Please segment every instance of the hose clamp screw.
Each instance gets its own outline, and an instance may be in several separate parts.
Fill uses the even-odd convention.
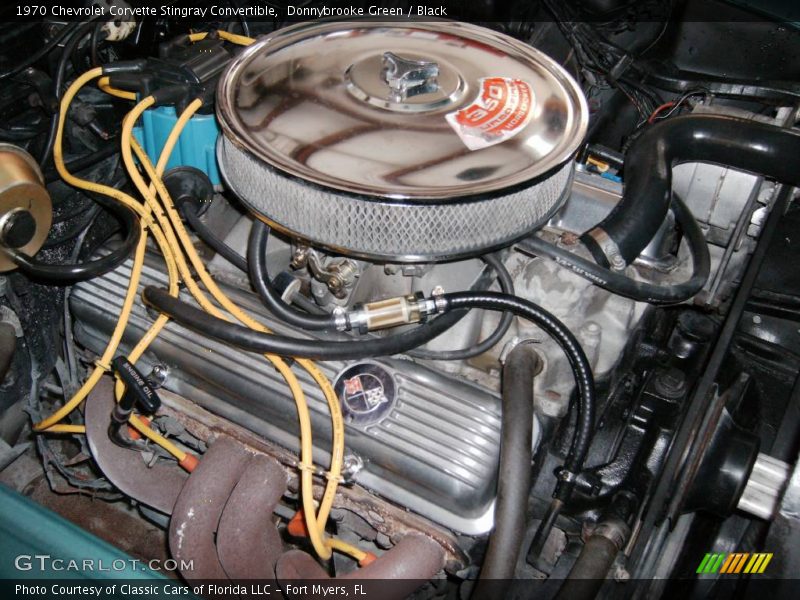
[[[440,285],[433,287],[431,294],[433,301],[434,299],[434,304],[438,313],[444,312],[447,308],[447,302],[444,297],[445,292],[444,288]]]
[[[335,328],[339,331],[344,331],[348,330],[349,326],[349,320],[345,309],[341,306],[337,306],[333,311]]]

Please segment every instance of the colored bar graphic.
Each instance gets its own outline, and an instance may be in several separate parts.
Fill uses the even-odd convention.
[[[751,559],[744,571],[745,573],[758,574],[762,574],[773,555],[772,553],[756,553],[758,554],[753,554]]]
[[[732,553],[727,555],[727,557],[720,571],[722,573],[731,573],[734,566],[738,561],[740,557],[737,553]]]
[[[744,564],[749,555],[748,553],[730,553],[720,572],[730,574],[739,572]]]
[[[738,574],[739,573],[740,573],[748,557],[748,553],[742,553],[740,559],[736,565],[734,570],[733,572]]]
[[[697,569],[695,572],[699,574],[707,572],[706,571],[707,566],[711,558],[712,554],[711,554],[706,553],[704,557]]]
[[[704,573],[706,574],[717,573],[722,565],[727,555],[723,553],[707,553],[697,570],[697,573]]]
[[[773,557],[773,553],[706,553],[696,571],[699,574],[712,574],[716,573],[725,574],[738,574],[742,573],[751,574],[761,574],[765,572],[767,566]]]

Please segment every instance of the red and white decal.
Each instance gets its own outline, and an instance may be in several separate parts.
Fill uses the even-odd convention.
[[[479,150],[506,141],[521,131],[529,122],[532,116],[534,99],[531,86],[523,80],[503,77],[493,77],[480,79],[481,89],[476,99],[468,106],[445,116],[451,126],[470,150]]]
[[[363,392],[363,387],[360,376],[355,377],[351,378],[344,381],[345,392],[348,396]]]

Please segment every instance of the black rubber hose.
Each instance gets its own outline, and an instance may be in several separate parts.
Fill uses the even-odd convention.
[[[21,63],[9,70],[0,74],[0,81],[13,76],[23,71],[29,67],[35,64],[56,48],[58,44],[78,28],[79,23],[72,23],[65,26],[41,48]]]
[[[800,98],[800,84],[793,81],[733,78],[678,69],[674,65],[660,64],[653,61],[636,61],[635,68],[643,75],[643,82],[660,89],[681,94],[693,89],[702,88],[717,97],[748,99],[773,104],[795,104]]]
[[[576,428],[554,496],[559,499],[566,501],[572,489],[573,477],[581,471],[590,443],[594,424],[596,400],[593,374],[588,360],[579,342],[568,328],[553,315],[541,307],[522,298],[494,292],[470,292],[445,293],[442,297],[446,302],[448,310],[467,308],[477,308],[510,312],[535,324],[556,341],[567,357],[576,381],[578,402]]]
[[[601,536],[593,535],[587,539],[576,561],[555,597],[556,600],[590,600],[596,597],[619,551],[616,545],[608,538]]]
[[[677,222],[680,226],[686,239],[693,263],[692,276],[684,282],[677,284],[659,285],[637,281],[625,275],[600,266],[591,261],[546,241],[535,235],[518,242],[516,247],[523,252],[549,258],[578,275],[616,294],[639,301],[657,304],[672,304],[686,301],[703,289],[709,277],[711,264],[709,250],[704,236],[697,222],[689,209],[677,195],[673,195],[672,206]]]
[[[267,245],[269,234],[269,227],[257,218],[252,226],[248,243],[248,254],[247,261],[251,283],[267,308],[271,313],[284,322],[302,329],[313,331],[336,329],[336,316],[329,314],[311,314],[298,310],[284,302],[279,293],[273,287],[268,273],[266,261]]]
[[[455,311],[436,318],[407,332],[386,337],[347,341],[329,341],[314,339],[304,339],[266,334],[213,317],[193,306],[173,297],[163,289],[147,286],[143,292],[143,301],[157,310],[171,316],[180,324],[203,335],[245,350],[260,353],[270,353],[282,356],[320,360],[358,360],[372,357],[399,354],[426,343],[451,327],[463,317],[466,311]]]
[[[66,243],[77,237],[83,230],[87,228],[98,215],[102,209],[101,205],[95,204],[82,214],[82,218],[76,223],[60,234],[58,237],[47,239],[42,246],[42,249],[52,248]]]
[[[211,234],[206,240],[206,233],[201,230],[206,227],[200,223],[200,228],[196,228],[190,220],[189,223],[203,240],[237,267],[249,273],[252,285],[264,302],[265,306],[277,317],[296,327],[309,330],[329,330],[335,327],[334,317],[328,314],[309,314],[297,310],[285,303],[272,284],[266,265],[266,251],[270,231],[268,226],[257,219],[251,229],[248,245],[248,257],[246,261],[223,242]],[[482,354],[497,344],[510,328],[514,318],[511,313],[504,313],[498,326],[487,338],[473,347],[451,351],[410,350],[406,353],[413,357],[428,360],[462,360]],[[487,255],[482,259],[494,269],[503,292],[514,295],[513,280],[501,260],[492,255]]]
[[[184,202],[181,206],[181,213],[191,228],[203,242],[229,262],[235,267],[244,273],[248,273],[248,267],[246,259],[240,255],[215,234],[210,228],[205,225],[195,210],[192,202]]]
[[[520,343],[510,352],[503,367],[502,378],[502,405],[501,438],[494,526],[488,544],[479,579],[471,599],[504,597],[508,586],[512,580],[526,526],[527,503],[530,491],[533,418],[533,378],[541,371],[542,361],[530,344]]]
[[[209,315],[205,312],[170,295],[166,290],[150,286],[143,290],[143,301],[188,328],[201,334],[248,351],[319,360],[354,360],[402,353],[425,343],[451,326],[465,314],[464,309],[478,308],[512,313],[534,323],[555,340],[565,353],[576,380],[578,401],[576,428],[554,496],[564,501],[570,496],[575,474],[580,472],[587,453],[593,428],[596,401],[593,375],[587,358],[581,346],[570,330],[549,312],[527,300],[497,292],[476,292],[470,291],[447,294],[440,296],[446,313],[408,332],[383,338],[343,342],[292,338],[260,332]]]
[[[465,360],[483,354],[488,351],[501,341],[513,323],[514,315],[506,311],[494,331],[483,340],[473,346],[457,350],[436,351],[423,349],[410,350],[407,354],[412,357],[427,360]],[[515,294],[513,279],[500,258],[496,255],[488,254],[481,257],[495,272],[502,292],[511,295]]]
[[[190,202],[184,202],[180,208],[183,216],[196,235],[213,250],[222,256],[236,268],[249,276],[248,261],[215,234],[192,209],[194,205]],[[290,301],[306,311],[311,313],[322,314],[326,312],[311,300],[300,294],[296,294]]]
[[[100,276],[118,267],[133,253],[140,239],[140,229],[138,216],[128,208],[120,206],[115,206],[126,230],[126,236],[122,244],[112,252],[100,258],[83,263],[67,264],[50,264],[41,262],[16,249],[10,248],[0,245],[0,252],[6,253],[21,271],[33,279],[54,283],[72,283],[86,280]]]
[[[22,142],[27,141],[40,135],[40,131],[29,127],[11,126],[7,128],[0,127],[0,141]]]
[[[655,236],[666,216],[672,197],[672,167],[683,162],[709,162],[755,173],[792,185],[800,185],[800,133],[781,127],[729,116],[692,114],[664,120],[647,129],[632,145],[626,155],[624,197],[603,221],[580,237],[600,265],[607,267],[621,258],[626,265],[632,262]],[[616,252],[620,257],[614,261]]]

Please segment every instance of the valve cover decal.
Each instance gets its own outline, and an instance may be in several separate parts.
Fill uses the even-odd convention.
[[[394,404],[396,396],[395,382],[388,370],[379,364],[370,362],[365,362],[352,365],[343,370],[337,377],[334,385],[334,389],[340,401],[345,421],[350,424],[357,425],[366,425],[378,422],[389,414]]]

